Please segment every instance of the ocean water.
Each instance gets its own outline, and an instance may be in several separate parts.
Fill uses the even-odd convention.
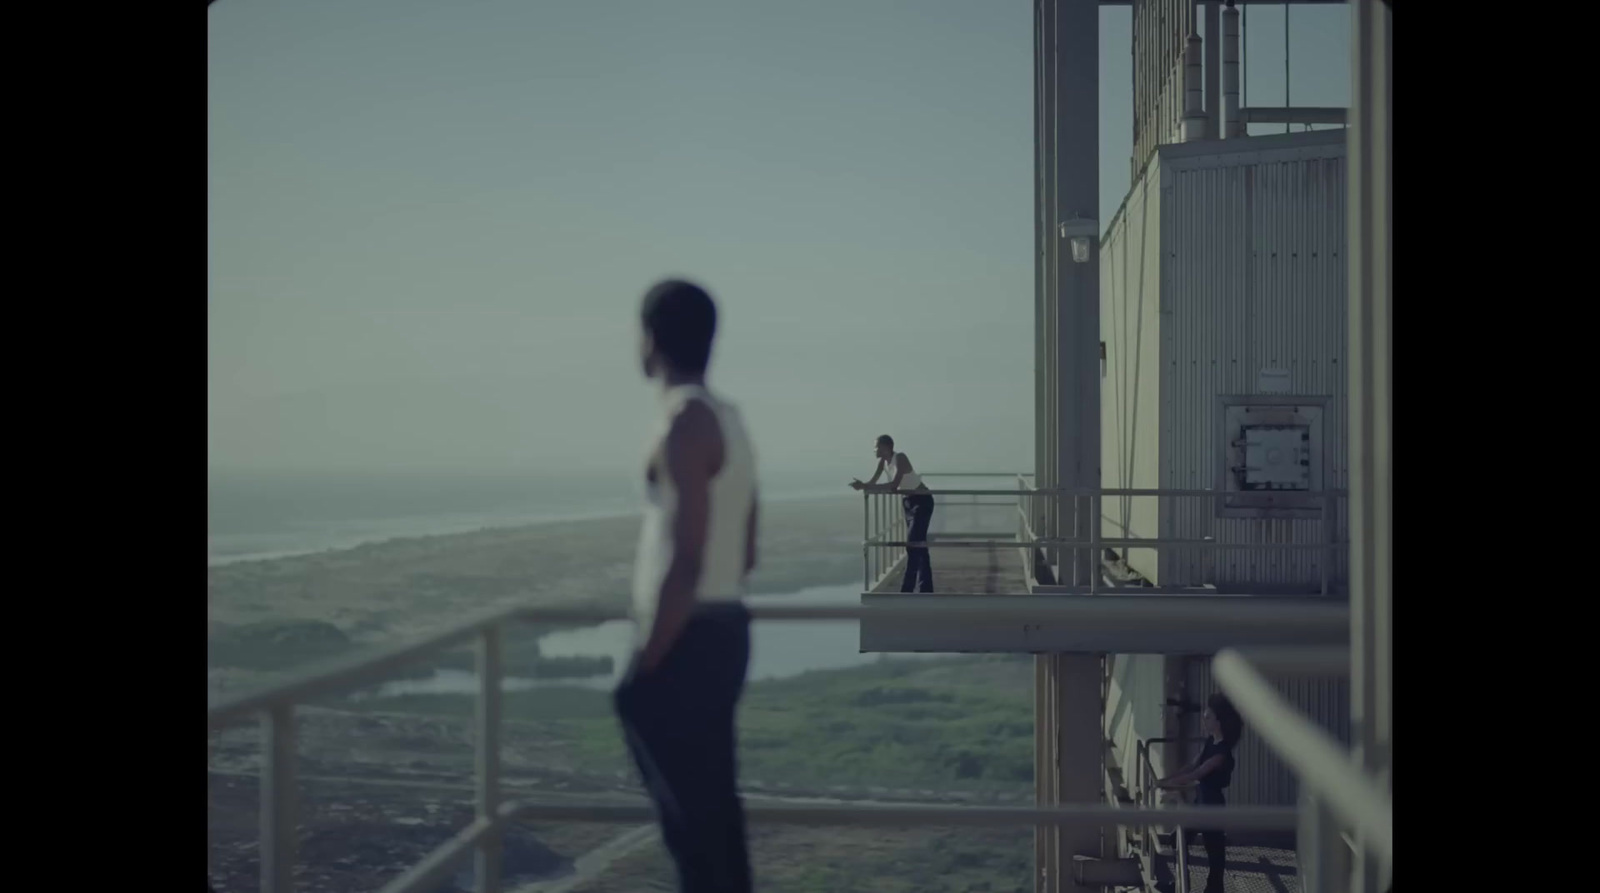
[[[633,474],[575,473],[564,475],[372,472],[368,473],[215,473],[208,480],[208,565],[316,552],[396,538],[456,533],[541,522],[627,516],[638,512],[642,497],[641,481]],[[795,475],[762,479],[763,498],[776,501],[844,494],[843,481],[825,475]]]
[[[750,681],[784,678],[813,670],[846,668],[872,663],[880,659],[876,653],[860,653],[858,624],[852,621],[752,623],[750,664],[746,675]],[[588,678],[559,678],[545,679],[509,677],[503,681],[503,690],[511,692],[547,687],[578,687],[600,690],[612,690],[626,670],[634,648],[635,630],[631,621],[614,621],[603,624],[549,633],[539,639],[541,653],[550,657],[613,657],[613,672]],[[437,669],[430,678],[391,681],[358,697],[383,698],[418,694],[475,696],[479,690],[475,673],[453,669]],[[859,583],[835,586],[813,587],[790,593],[746,597],[746,604],[761,605],[793,600],[809,605],[852,605],[860,603]]]

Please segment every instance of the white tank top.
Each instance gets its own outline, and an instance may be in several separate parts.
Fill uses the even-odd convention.
[[[754,457],[740,414],[735,407],[714,397],[701,386],[687,385],[670,388],[664,395],[664,420],[650,448],[654,456],[674,420],[690,400],[701,400],[715,413],[725,450],[721,470],[710,480],[708,531],[695,598],[700,601],[733,600],[743,598],[748,518],[755,496],[756,479]],[[673,553],[672,524],[676,507],[676,493],[665,469],[657,469],[655,483],[648,482],[643,522],[635,565],[633,608],[636,630],[641,642],[648,636],[656,611],[660,585],[668,571]]]
[[[922,484],[922,480],[919,474],[914,471],[908,471],[901,479],[898,489],[904,491],[918,489]],[[886,483],[893,483],[895,474],[897,473],[899,461],[903,454],[897,452],[885,465]]]

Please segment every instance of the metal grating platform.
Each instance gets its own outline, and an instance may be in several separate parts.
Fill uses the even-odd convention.
[[[935,548],[930,549],[935,595],[941,592],[971,594],[1027,594],[1028,590],[1024,575],[1023,562],[1017,546],[1012,545],[966,548]],[[894,573],[871,590],[873,594],[898,593],[902,582],[903,560]]]
[[[1301,887],[1297,864],[1297,854],[1291,849],[1250,846],[1229,846],[1225,885],[1225,893],[1300,893]],[[1195,893],[1204,890],[1209,868],[1203,847],[1197,842],[1190,846],[1187,859],[1189,870],[1189,890]],[[1171,893],[1176,869],[1176,856],[1168,854],[1155,859],[1158,890]]]

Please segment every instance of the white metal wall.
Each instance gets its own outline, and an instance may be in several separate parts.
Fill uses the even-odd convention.
[[[1161,193],[1146,176],[1136,182],[1108,228],[1101,247],[1101,331],[1107,354],[1101,384],[1102,486],[1109,488],[1161,488],[1159,413],[1161,402],[1160,295],[1161,263],[1159,237]],[[1101,529],[1103,537],[1155,537],[1159,535],[1158,499],[1121,497],[1103,500]],[[1130,565],[1154,582],[1160,582],[1154,550],[1133,550],[1129,557]]]
[[[1288,767],[1247,725],[1235,754],[1235,770],[1226,795],[1229,805],[1297,805],[1298,782]],[[1281,677],[1273,681],[1288,702],[1348,747],[1351,742],[1349,677]],[[1185,674],[1188,700],[1200,704],[1220,689],[1212,677],[1210,657],[1189,658]],[[1185,722],[1185,734],[1199,739],[1203,734],[1196,713]],[[1197,743],[1186,758],[1192,760],[1198,752]]]
[[[1103,717],[1106,740],[1111,743],[1115,759],[1122,769],[1126,783],[1133,785],[1138,778],[1137,741],[1163,737],[1164,674],[1168,658],[1161,655],[1134,655],[1123,654],[1107,656],[1112,664]],[[1163,773],[1161,745],[1153,745],[1152,762],[1157,773]]]
[[[1174,489],[1222,488],[1223,442],[1220,396],[1260,394],[1259,374],[1265,367],[1288,370],[1292,395],[1329,399],[1323,421],[1326,447],[1322,485],[1335,490],[1347,486],[1345,186],[1344,135],[1340,130],[1161,147],[1155,166],[1160,183],[1161,335],[1162,368],[1160,422],[1163,487]],[[1165,551],[1159,566],[1163,585],[1228,584],[1317,584],[1323,556],[1307,550],[1190,550]],[[1213,537],[1221,543],[1318,543],[1324,539],[1321,520],[1222,519],[1211,499],[1164,499],[1162,537],[1190,539]],[[1346,563],[1341,552],[1329,574],[1333,585],[1343,587]],[[1346,518],[1342,503],[1333,518],[1339,540],[1345,540]]]

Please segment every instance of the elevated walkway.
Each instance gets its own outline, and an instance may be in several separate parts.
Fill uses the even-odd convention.
[[[1204,549],[1216,543],[1154,539],[1102,540],[1096,527],[1077,537],[1046,538],[1036,534],[1033,519],[1048,504],[1087,498],[1097,509],[1102,499],[1128,493],[1157,496],[1168,491],[1106,490],[1085,494],[1035,488],[1026,475],[927,475],[923,477],[998,478],[1009,484],[973,489],[931,489],[939,505],[934,518],[953,517],[968,530],[930,533],[928,539],[935,593],[901,593],[908,541],[898,493],[864,493],[863,518],[863,608],[956,608],[960,611],[875,616],[869,609],[860,622],[860,650],[865,653],[1051,653],[1211,655],[1226,647],[1279,646],[1343,646],[1349,642],[1349,609],[1345,598],[1326,596],[1289,586],[1250,593],[1220,593],[1214,588],[1167,589],[1115,584],[1102,574],[1086,585],[1059,585],[1044,564],[1044,553],[1054,550],[1065,562],[1085,550],[1099,560],[1109,547]],[[1229,544],[1234,549],[1283,549],[1285,544]],[[1330,542],[1293,547],[1334,550],[1342,545]],[[1009,524],[1012,530],[997,530],[996,518]],[[987,519],[977,517],[979,508],[989,513]]]

